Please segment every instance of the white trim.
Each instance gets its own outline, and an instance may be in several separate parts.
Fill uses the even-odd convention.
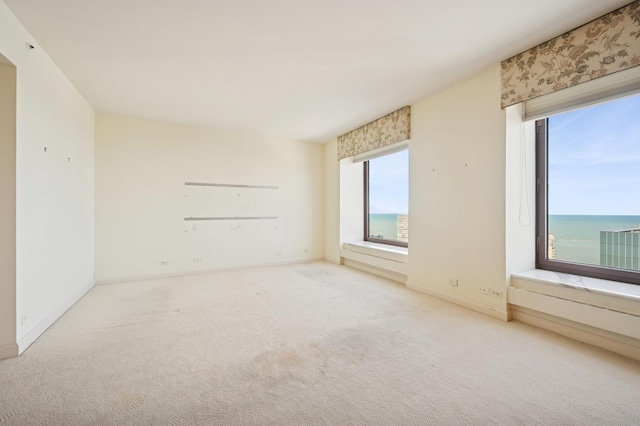
[[[640,304],[640,287],[635,285],[542,270],[533,270],[511,275],[511,285],[507,291],[507,299],[510,304],[515,319],[612,352],[640,361]]]
[[[388,155],[399,152],[405,150],[409,148],[409,139],[402,141],[394,143],[378,148],[358,154],[354,155],[352,158],[353,163],[358,163],[375,159],[376,158]]]
[[[559,298],[517,288],[509,288],[508,295],[508,302],[512,304],[593,327],[631,337],[635,339],[640,339],[640,316],[618,312],[603,308]]]
[[[325,261],[324,257],[315,257],[311,258],[303,258],[286,261],[261,263],[248,265],[240,265],[225,267],[211,268],[193,271],[170,272],[170,273],[143,275],[126,277],[96,281],[96,285],[104,285],[153,280],[168,278],[175,278],[185,276],[200,275],[218,272],[231,271],[241,269],[251,269],[275,266],[283,266],[318,261]]]
[[[344,260],[340,257],[337,258],[337,259],[330,257],[325,256],[322,260],[336,265],[341,265],[343,264],[342,260]]]
[[[635,360],[640,361],[640,346],[629,342],[622,341],[616,336],[611,335],[607,336],[601,335],[597,329],[594,330],[590,327],[568,321],[555,317],[516,306],[512,308],[514,320],[547,330],[578,341],[616,353]]]
[[[69,309],[95,286],[95,281],[92,281],[86,285],[65,302],[56,309],[41,322],[18,341],[18,354],[21,354],[57,320]]]
[[[19,355],[18,346],[19,345],[15,343],[11,343],[13,344],[0,345],[0,360],[16,357]]]
[[[341,259],[345,265],[401,283],[405,284],[407,280],[408,270],[408,248],[361,241],[359,242],[343,243],[340,251]]]
[[[403,274],[399,274],[391,271],[367,264],[345,258],[343,262],[344,265],[353,268],[397,282],[404,285],[406,284],[407,276]]]
[[[407,283],[407,288],[453,303],[480,313],[485,314],[503,321],[511,321],[511,311],[500,311],[488,306],[450,296],[440,292]]]
[[[357,262],[375,269],[369,272],[380,274],[374,271],[378,270],[385,271],[392,274],[390,279],[404,283],[408,274],[408,255],[407,248],[390,246],[384,247],[380,244],[365,243],[344,243],[340,252],[341,258]],[[349,263],[345,261],[345,264]]]
[[[359,262],[370,266],[405,276],[408,274],[408,264],[383,258],[348,250],[341,250],[341,256],[346,259]]]
[[[535,120],[576,109],[582,108],[640,92],[640,65],[635,67],[613,73],[604,77],[599,78],[525,101],[525,121]]]
[[[536,269],[510,275],[513,287],[522,288],[567,299],[596,305],[611,309],[640,315],[639,305],[640,299],[640,286],[632,284],[618,282],[546,270]],[[629,307],[628,311],[624,311],[624,303]]]
[[[376,257],[403,263],[408,263],[408,248],[404,247],[385,244],[363,241],[359,242],[355,242],[345,243],[342,245],[342,249],[370,255]]]

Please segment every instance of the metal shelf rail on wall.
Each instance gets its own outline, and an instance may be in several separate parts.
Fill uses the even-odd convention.
[[[238,257],[256,259],[267,262],[275,256],[283,256],[285,251],[281,221],[281,192],[277,185],[261,185],[199,182],[185,182],[183,213],[184,235],[193,251],[193,256],[204,263],[210,263],[214,257],[218,262],[235,262]]]
[[[278,220],[278,205],[279,187],[272,185],[254,185],[221,183],[185,182],[185,186],[191,189],[185,193],[186,204],[186,210],[189,214],[183,220],[187,222],[214,221],[239,221]]]

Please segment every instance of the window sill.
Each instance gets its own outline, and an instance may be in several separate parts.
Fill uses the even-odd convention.
[[[511,275],[511,284],[508,290],[508,301],[513,319],[541,327],[577,340],[603,348],[640,361],[640,286],[617,282],[543,270],[533,270]]]
[[[537,269],[511,275],[514,280],[518,282],[524,281],[579,291],[591,294],[599,294],[609,297],[626,299],[640,303],[640,285],[637,285],[599,279],[564,273],[555,272],[546,270]]]
[[[365,241],[343,243],[343,250],[349,250],[389,260],[403,263],[407,263],[408,253],[408,249],[409,248],[384,244]]]
[[[512,275],[511,284],[508,290],[508,303],[515,309],[524,308],[550,315],[636,339],[640,341],[640,286],[537,269]]]
[[[383,276],[402,283],[406,282],[407,271],[408,267],[408,249],[403,247],[394,246],[363,241],[342,244],[341,256],[344,260],[345,265],[354,267]]]

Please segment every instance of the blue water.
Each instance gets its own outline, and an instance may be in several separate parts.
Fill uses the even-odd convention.
[[[369,225],[370,229],[370,237],[386,239],[397,239],[397,218],[398,214],[370,214]]]
[[[640,216],[599,216],[577,215],[549,215],[549,233],[555,236],[555,259],[580,263],[600,265],[600,231],[610,231],[634,229],[640,227]],[[397,239],[397,214],[370,214],[370,236],[385,239]]]
[[[600,231],[615,231],[632,229],[640,227],[640,216],[600,216],[578,215],[549,215],[548,221],[549,233],[555,237],[555,259],[596,265],[600,265]]]

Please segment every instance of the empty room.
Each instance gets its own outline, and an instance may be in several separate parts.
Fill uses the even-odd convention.
[[[167,1],[0,0],[0,425],[211,425],[215,424],[338,425],[625,425],[640,424],[640,28],[640,0],[436,1],[385,0]]]

